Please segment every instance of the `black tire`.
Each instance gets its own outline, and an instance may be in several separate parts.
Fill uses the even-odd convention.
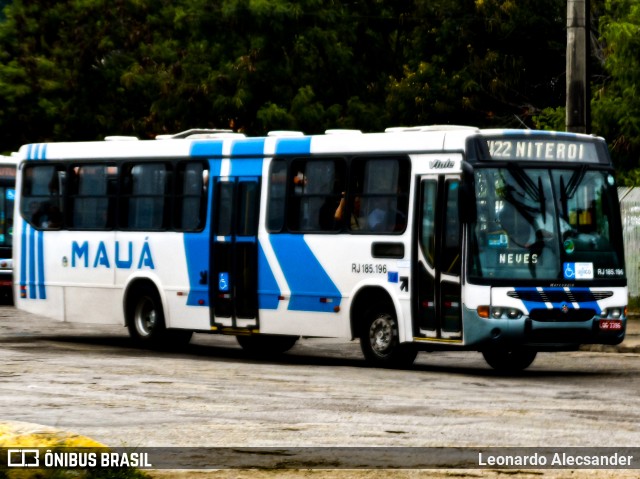
[[[518,372],[524,370],[532,364],[536,357],[537,351],[531,349],[524,348],[515,350],[503,349],[498,349],[483,351],[482,353],[485,360],[492,368],[499,372],[512,373]]]
[[[383,312],[384,313],[372,314],[367,315],[360,336],[360,345],[365,358],[370,364],[380,367],[388,367],[397,368],[408,367],[412,365],[417,355],[418,350],[408,345],[399,343],[398,323],[395,315]]]
[[[143,284],[130,293],[130,298],[127,303],[127,326],[130,336],[136,344],[149,347],[178,347],[186,344],[191,340],[192,332],[184,330],[167,330],[161,300],[156,288],[148,284]]]
[[[267,357],[273,357],[283,354],[291,349],[296,343],[299,338],[298,336],[278,335],[250,335],[248,336],[236,336],[237,341],[244,351],[254,356]]]

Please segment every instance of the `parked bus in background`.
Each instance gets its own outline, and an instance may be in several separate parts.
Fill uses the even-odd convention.
[[[16,168],[17,159],[5,156],[0,156],[0,300],[4,303],[13,303],[12,287],[13,283],[13,269],[12,250],[15,190]]]
[[[620,215],[610,155],[603,138],[567,133],[520,130],[481,130],[471,127],[431,126],[389,129],[382,133],[335,130],[309,137],[297,132],[271,132],[267,137],[253,138],[224,131],[191,131],[154,140],[32,144],[21,147],[19,156],[15,284],[18,308],[66,321],[121,324],[141,344],[179,344],[188,341],[194,331],[235,335],[243,349],[278,354],[291,348],[300,337],[358,338],[365,358],[376,365],[397,367],[411,364],[419,351],[480,350],[490,366],[504,371],[528,368],[538,351],[572,350],[585,343],[616,344],[624,340],[627,298]]]

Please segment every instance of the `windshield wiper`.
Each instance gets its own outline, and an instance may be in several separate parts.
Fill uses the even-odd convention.
[[[512,203],[519,212],[530,222],[540,213],[542,218],[545,222],[546,214],[546,200],[541,176],[538,177],[537,186],[534,182],[520,165],[513,163],[508,163],[507,169],[516,182],[524,191],[523,200],[526,200],[528,197],[538,204],[538,208],[533,207],[517,200],[511,191],[509,191],[509,197],[505,199]],[[512,186],[511,189],[515,190]]]
[[[541,183],[539,181],[539,186],[536,185],[522,168],[521,166],[514,163],[510,163],[506,166],[508,170],[512,176],[523,190],[528,195],[537,202],[541,201],[540,200]]]
[[[572,199],[576,192],[586,173],[587,169],[586,165],[581,165],[581,167],[573,173],[566,187],[566,199]],[[561,179],[562,182],[562,176]]]

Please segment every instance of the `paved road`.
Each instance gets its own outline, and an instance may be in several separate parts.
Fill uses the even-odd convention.
[[[640,444],[640,356],[635,349],[637,323],[622,347],[610,349],[618,354],[589,351],[540,354],[530,369],[515,377],[496,376],[477,352],[420,354],[413,369],[398,371],[367,368],[356,344],[330,340],[303,340],[289,354],[276,361],[257,361],[246,357],[231,338],[196,334],[193,344],[178,352],[156,352],[132,348],[124,328],[57,323],[8,308],[0,308],[0,420],[26,421],[78,432],[110,446],[210,446],[420,446],[590,446],[631,447]]]

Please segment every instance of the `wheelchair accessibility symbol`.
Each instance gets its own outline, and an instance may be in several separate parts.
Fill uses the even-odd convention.
[[[567,279],[575,279],[575,264],[573,263],[564,263],[564,278]]]
[[[225,272],[222,272],[218,274],[218,281],[219,291],[225,292],[229,291],[230,286],[229,283],[229,273]]]
[[[563,263],[563,271],[564,279],[571,280],[590,280],[594,278],[594,270],[593,263],[583,262],[578,262],[574,263]]]

